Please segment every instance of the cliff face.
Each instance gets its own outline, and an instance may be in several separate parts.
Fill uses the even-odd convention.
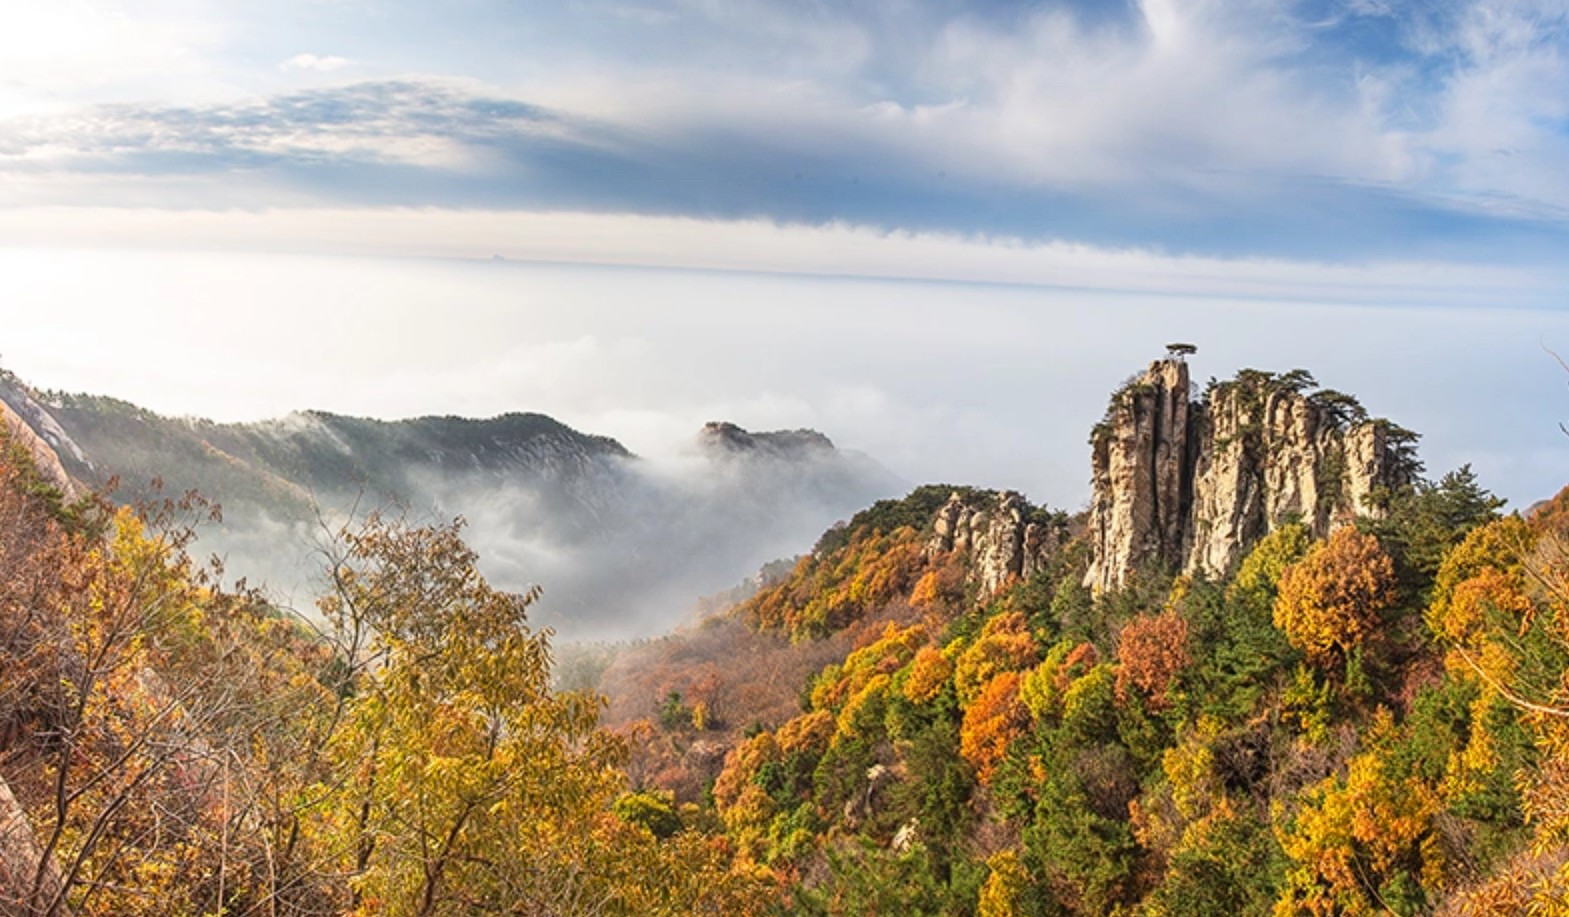
[[[926,549],[927,557],[933,557],[953,550],[968,555],[972,578],[983,595],[991,595],[1014,578],[1027,578],[1037,571],[1064,540],[1063,527],[1031,518],[1030,508],[1019,494],[1012,492],[965,495],[955,492],[937,513]]]
[[[1355,401],[1333,392],[1304,393],[1312,378],[1299,371],[1282,376],[1246,370],[1236,380],[1212,386],[1199,401],[1191,400],[1187,366],[1180,360],[1158,360],[1113,396],[1106,418],[1093,434],[1093,495],[1089,525],[1094,551],[1086,584],[1098,592],[1122,588],[1141,567],[1156,566],[1169,571],[1220,575],[1230,571],[1252,544],[1287,519],[1298,518],[1320,537],[1367,509],[1362,499],[1375,489],[1408,481],[1416,466],[1403,449],[1412,436],[1384,421],[1369,421]]]
[[[1160,361],[1113,396],[1106,418],[1092,436],[1093,495],[1089,526],[1095,557],[1088,581],[1107,589],[1121,587],[1136,564],[1153,561],[1169,568],[1179,565],[1189,495],[1191,427],[1188,368],[1181,361]]]

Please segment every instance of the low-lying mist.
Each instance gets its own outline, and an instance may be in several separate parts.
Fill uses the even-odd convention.
[[[396,502],[362,492],[315,494],[320,521],[282,520],[261,507],[226,506],[224,523],[203,530],[198,549],[222,556],[229,579],[243,576],[289,606],[306,612],[323,586],[321,543],[333,529],[373,509],[404,514],[415,523],[465,519],[464,539],[478,552],[481,568],[495,585],[520,592],[537,583],[543,593],[532,614],[535,625],[552,627],[565,640],[619,640],[667,632],[691,613],[699,597],[734,587],[769,561],[807,552],[824,529],[877,499],[901,493],[906,485],[869,457],[835,449],[824,439],[788,448],[733,448],[706,435],[681,454],[656,460],[612,455],[595,456],[567,474],[506,474],[493,469],[454,471],[418,465],[405,470]]]

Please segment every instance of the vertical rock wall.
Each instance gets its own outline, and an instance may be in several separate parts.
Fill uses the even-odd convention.
[[[1093,494],[1089,526],[1094,555],[1085,583],[1098,593],[1120,589],[1142,568],[1219,576],[1231,571],[1254,542],[1288,519],[1299,519],[1320,537],[1367,509],[1363,498],[1376,489],[1408,481],[1414,469],[1392,449],[1386,423],[1352,420],[1301,391],[1306,374],[1296,378],[1246,371],[1235,380],[1212,387],[1201,400],[1191,401],[1187,367],[1180,359],[1158,360],[1113,396],[1105,419],[1093,434]]]
[[[1091,437],[1094,493],[1088,526],[1095,550],[1087,582],[1103,590],[1120,588],[1140,563],[1153,562],[1173,567],[1180,563],[1185,521],[1190,501],[1191,460],[1188,454],[1191,428],[1188,368],[1181,360],[1159,360],[1113,395],[1106,418]]]

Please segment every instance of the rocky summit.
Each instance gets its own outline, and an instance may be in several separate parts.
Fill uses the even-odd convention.
[[[990,595],[1015,579],[1029,577],[1042,567],[1049,555],[1060,546],[1065,536],[1065,524],[1044,517],[1015,492],[955,491],[936,514],[925,552],[929,559],[955,550],[969,558],[972,578],[983,595]]]
[[[1378,513],[1376,495],[1411,479],[1420,468],[1413,455],[1416,435],[1386,420],[1370,418],[1353,397],[1318,387],[1310,374],[1300,370],[1279,374],[1246,369],[1231,381],[1213,382],[1195,399],[1186,362],[1178,356],[1156,361],[1113,393],[1105,417],[1092,434],[1093,493],[1089,521],[1093,559],[1085,581],[1097,593],[1118,590],[1143,568],[1220,576],[1230,572],[1249,546],[1284,522],[1299,519],[1318,537],[1362,514]]]

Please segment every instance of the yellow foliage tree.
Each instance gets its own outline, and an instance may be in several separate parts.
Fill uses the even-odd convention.
[[[1426,620],[1448,654],[1445,659],[1453,676],[1475,679],[1482,688],[1474,709],[1483,709],[1500,698],[1516,707],[1537,741],[1538,762],[1517,774],[1525,814],[1532,827],[1531,844],[1489,880],[1460,897],[1466,912],[1479,915],[1530,914],[1569,915],[1569,778],[1569,653],[1569,514],[1568,489],[1529,519],[1507,517],[1472,531],[1441,563]],[[1473,772],[1493,764],[1491,736],[1486,729],[1475,729],[1462,753],[1451,764],[1448,782],[1463,787]]]
[[[1021,685],[1021,698],[1034,718],[1060,717],[1063,712],[1064,698],[1070,685],[1096,665],[1098,656],[1092,644],[1061,641],[1052,647],[1041,662],[1026,674]]]
[[[1021,612],[1007,612],[988,619],[975,642],[964,650],[955,663],[953,678],[961,705],[968,705],[997,674],[1008,671],[1017,671],[1033,666],[1038,657],[1038,647]]]
[[[939,695],[951,676],[953,669],[951,661],[938,649],[928,646],[919,650],[909,666],[903,688],[904,696],[913,703],[922,704],[928,703]]]
[[[1350,760],[1345,777],[1330,777],[1305,792],[1303,805],[1294,819],[1284,820],[1277,812],[1277,833],[1283,849],[1294,863],[1287,875],[1287,884],[1276,909],[1277,915],[1311,914],[1353,917],[1389,913],[1386,891],[1391,881],[1403,877],[1410,887],[1440,888],[1444,881],[1445,857],[1432,824],[1443,805],[1437,793],[1423,781],[1388,774],[1388,758],[1375,744],[1374,748]],[[1383,711],[1375,731],[1393,732],[1392,722]]]
[[[1031,879],[1027,870],[1016,851],[1004,850],[987,858],[988,876],[980,891],[976,914],[980,917],[1019,917],[1023,912],[1020,907],[1020,900],[1024,891],[1029,887]]]
[[[366,658],[332,747],[346,780],[323,827],[343,852],[343,871],[351,876],[352,913],[425,916],[472,913],[480,906],[520,913],[697,913],[745,877],[709,884],[695,900],[672,901],[669,887],[649,883],[691,854],[715,869],[701,844],[662,844],[644,827],[619,818],[610,810],[625,781],[618,769],[626,751],[620,739],[597,727],[602,698],[550,689],[548,634],[529,629],[525,612],[534,597],[493,590],[474,569],[475,556],[459,538],[458,526],[411,527],[372,516],[361,531],[345,534],[347,551],[334,570],[336,609],[349,609],[370,627]]]

